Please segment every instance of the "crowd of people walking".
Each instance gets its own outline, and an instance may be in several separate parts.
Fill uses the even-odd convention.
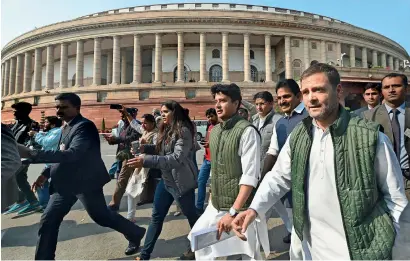
[[[205,148],[204,160],[199,170],[196,161],[196,153],[200,147],[196,139],[196,126],[190,118],[188,110],[175,101],[167,101],[151,114],[145,114],[138,121],[138,109],[117,106],[122,118],[115,134],[103,135],[108,144],[117,146],[116,161],[112,168],[116,178],[115,190],[110,203],[105,202],[103,187],[111,178],[101,157],[100,138],[95,124],[81,115],[81,100],[75,93],[61,93],[55,97],[56,116],[47,117],[42,132],[33,128],[33,120],[29,117],[31,105],[24,102],[14,104],[16,122],[10,126],[2,125],[2,186],[7,183],[8,194],[2,194],[2,210],[5,214],[16,213],[22,215],[42,211],[35,258],[43,260],[54,259],[60,224],[76,201],[80,200],[91,218],[99,225],[111,228],[123,234],[127,240],[126,255],[139,254],[136,260],[149,260],[162,230],[164,220],[174,201],[188,221],[191,231],[187,236],[187,247],[180,260],[214,260],[221,257],[241,255],[242,260],[262,260],[261,247],[266,257],[271,252],[267,221],[275,211],[283,221],[287,232],[283,237],[283,242],[289,245],[290,259],[344,259],[349,260],[410,259],[410,208],[408,204],[410,197],[410,106],[406,101],[408,82],[406,75],[393,73],[386,75],[379,84],[367,84],[363,96],[367,106],[351,113],[340,104],[342,89],[339,72],[328,64],[316,63],[304,71],[299,84],[291,79],[278,81],[275,91],[279,111],[275,111],[273,94],[265,90],[254,94],[253,103],[242,99],[241,90],[236,84],[215,84],[210,90],[215,106],[206,110],[204,115],[208,120],[205,139],[199,143]],[[188,246],[198,233],[217,230],[217,241],[200,249]],[[152,216],[147,229],[134,224],[138,219],[136,207],[152,202]],[[46,163],[45,168],[31,187],[27,180],[28,164]],[[118,213],[121,200],[125,193],[128,198],[128,212],[126,218]],[[207,201],[207,185],[210,178],[210,195]],[[229,238],[219,241],[223,234],[229,234]],[[9,184],[17,183],[18,190]]]

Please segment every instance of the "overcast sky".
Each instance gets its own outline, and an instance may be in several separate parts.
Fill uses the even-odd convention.
[[[45,25],[75,18],[92,13],[112,9],[136,6],[141,5],[148,5],[162,3],[171,3],[196,2],[201,3],[208,2],[237,3],[270,6],[292,9],[314,13],[334,18],[381,34],[397,42],[405,48],[410,54],[410,0],[391,0],[387,1],[381,0],[273,0],[269,1],[259,0],[248,1],[243,0],[233,1],[228,0],[220,1],[197,1],[193,0],[187,1],[179,0],[181,1],[133,0],[135,1],[127,0],[1,0],[1,45],[2,47],[14,38],[26,32]]]

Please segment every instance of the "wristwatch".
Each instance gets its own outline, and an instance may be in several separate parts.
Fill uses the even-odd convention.
[[[240,213],[234,208],[232,207],[229,209],[229,213],[231,217],[235,217]]]

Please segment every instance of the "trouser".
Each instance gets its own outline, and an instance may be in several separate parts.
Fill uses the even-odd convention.
[[[16,180],[19,190],[18,204],[26,200],[31,204],[37,203],[38,201],[34,193],[31,189],[31,187],[28,181],[28,177],[27,173],[29,166],[30,165],[27,165],[22,168],[16,173]]]
[[[41,218],[36,251],[35,256],[35,260],[54,260],[59,228],[63,219],[69,212],[78,199],[81,201],[92,220],[101,226],[111,228],[121,233],[129,240],[133,242],[138,242],[143,236],[143,230],[117,213],[107,209],[102,187],[94,190],[75,195],[62,195],[58,193],[51,195],[50,200]]]
[[[145,183],[141,195],[136,197],[135,198],[130,195],[128,195],[128,201],[127,199],[128,204],[128,208],[127,219],[131,219],[135,218],[136,208],[138,201],[139,200],[143,202],[152,202],[154,198],[155,189],[157,185],[157,179],[151,176],[149,176],[147,181]]]
[[[119,206],[122,198],[124,194],[129,180],[135,169],[135,168],[128,167],[126,164],[126,160],[122,162],[122,166],[121,170],[117,179],[116,187],[111,201],[109,205],[112,205]]]
[[[37,193],[39,202],[41,206],[45,208],[46,207],[48,203],[50,198],[49,189],[49,183],[47,180],[41,188],[37,188]]]
[[[293,220],[292,209],[290,208],[286,208],[284,204],[283,204],[281,200],[277,201],[267,212],[265,216],[268,220],[272,215],[273,211],[276,211],[279,216],[282,220],[288,233],[291,233],[293,224]]]
[[[198,176],[198,194],[196,204],[196,208],[200,210],[204,210],[204,204],[206,196],[206,187],[209,177],[211,169],[211,162],[205,159],[204,159],[203,163],[200,169]]]
[[[152,252],[155,246],[155,244],[162,230],[163,223],[166,216],[172,203],[175,200],[182,210],[183,214],[187,217],[190,227],[192,228],[197,220],[198,216],[195,210],[195,194],[194,189],[186,193],[180,197],[177,196],[173,188],[169,187],[165,185],[162,179],[157,186],[154,198],[152,213],[152,218],[149,225],[148,230],[146,234],[144,246],[141,251],[141,257],[145,259],[149,259]]]

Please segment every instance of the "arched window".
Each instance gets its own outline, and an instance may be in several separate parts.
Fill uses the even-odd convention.
[[[209,81],[212,82],[218,82],[222,81],[222,67],[219,65],[212,65],[209,71]]]
[[[251,66],[251,79],[253,82],[257,82],[259,81],[258,76],[258,71],[256,67],[252,65]]]
[[[255,55],[253,50],[250,50],[250,59],[255,59]]]
[[[280,62],[279,63],[278,68],[281,69],[285,68],[284,67],[284,62],[282,61]]]
[[[299,79],[301,75],[302,71],[302,64],[301,60],[295,59],[292,64],[293,72],[293,79]]]
[[[317,60],[313,60],[312,62],[311,60],[310,66],[311,66],[318,63],[318,61]]]
[[[220,51],[218,49],[214,49],[212,52],[212,58],[220,58]]]
[[[188,72],[186,66],[184,66],[184,82],[187,82],[188,78]],[[177,76],[178,70],[178,66],[176,66],[174,70],[174,81],[175,83],[178,79],[178,74]]]

